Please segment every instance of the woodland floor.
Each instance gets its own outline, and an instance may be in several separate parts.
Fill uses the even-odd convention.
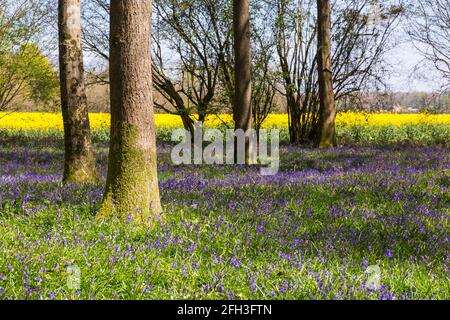
[[[152,231],[131,223],[100,223],[94,217],[103,193],[103,185],[61,185],[63,150],[62,140],[57,138],[2,137],[0,147],[0,299],[171,299],[175,298],[202,299],[405,299],[450,299],[450,152],[448,148],[436,146],[344,146],[331,151],[319,151],[292,146],[281,146],[281,171],[275,176],[261,176],[257,167],[233,166],[171,166],[169,159],[169,147],[159,146],[159,171],[161,197],[167,220]],[[96,143],[98,165],[105,176],[107,143]],[[68,282],[72,267],[80,269],[80,287],[69,289]]]

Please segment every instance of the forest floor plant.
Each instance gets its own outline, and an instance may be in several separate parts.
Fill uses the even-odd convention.
[[[284,145],[280,146],[281,168],[275,176],[261,176],[257,166],[229,165],[173,165],[170,160],[171,145],[158,144],[158,164],[162,206],[167,218],[164,223],[151,230],[133,223],[131,218],[125,223],[113,220],[101,223],[94,217],[102,201],[103,184],[60,184],[63,167],[63,140],[61,134],[36,133],[27,135],[1,132],[0,140],[0,299],[214,299],[448,299],[450,295],[450,247],[449,224],[450,152],[446,146],[389,143],[360,145],[352,143],[327,151]],[[104,179],[106,175],[107,141],[94,136],[97,164]]]

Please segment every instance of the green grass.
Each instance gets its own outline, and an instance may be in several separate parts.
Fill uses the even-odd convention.
[[[450,126],[446,125],[426,124],[411,124],[402,126],[341,126],[336,128],[338,141],[339,145],[344,145],[355,144],[363,146],[372,145],[394,145],[398,144],[427,145],[439,145],[450,146]],[[0,137],[11,137],[12,136],[26,138],[47,138],[51,137],[58,138],[63,138],[63,131],[58,129],[46,130],[48,131],[0,129]],[[173,143],[171,137],[173,128],[157,128],[156,131],[157,142],[160,144],[165,143]],[[93,140],[99,143],[109,141],[109,129],[102,128],[92,130]],[[287,127],[280,129],[280,143],[285,144],[289,143],[289,133]],[[227,129],[222,126],[221,130]]]
[[[368,139],[369,133],[348,146],[329,151],[321,151],[293,146],[282,146],[281,172],[274,177],[261,177],[257,167],[227,166],[172,166],[168,159],[169,147],[160,147],[159,170],[162,203],[167,217],[164,223],[150,230],[131,222],[110,221],[101,224],[95,217],[103,191],[103,185],[61,185],[63,143],[59,133],[24,133],[0,136],[0,299],[446,299],[450,298],[450,182],[450,154],[448,148],[438,143],[434,146],[415,146],[417,142],[395,147],[398,137],[389,131],[394,137],[383,145],[360,146]],[[95,134],[99,168],[105,174],[107,145],[105,138]],[[78,266],[81,272],[80,287],[72,290],[67,283],[69,266]],[[367,288],[370,266],[380,267],[380,287],[373,291]],[[374,130],[373,135],[385,136],[386,132]],[[426,140],[436,135],[428,131]]]

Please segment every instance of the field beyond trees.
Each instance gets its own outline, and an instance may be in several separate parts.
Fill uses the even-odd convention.
[[[351,144],[356,145],[392,145],[396,144],[423,145],[434,145],[449,146],[450,128],[450,114],[398,114],[386,113],[382,114],[355,112],[338,113],[336,120],[337,134],[341,145]],[[63,137],[63,122],[61,113],[15,112],[13,113],[0,113],[0,136],[43,137]],[[160,144],[173,143],[172,138],[173,129],[181,128],[182,122],[179,116],[167,114],[155,114],[156,138]],[[110,115],[105,113],[89,113],[93,136],[96,141],[106,142],[109,138],[109,131]],[[275,128],[280,130],[280,143],[289,144],[288,116],[284,114],[270,114],[262,124],[262,128]],[[207,128],[218,128],[223,130],[232,127],[232,115],[228,114],[210,115],[203,124]]]

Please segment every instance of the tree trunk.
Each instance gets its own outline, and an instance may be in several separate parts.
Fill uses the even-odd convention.
[[[110,38],[110,63],[111,135],[109,157],[108,172],[103,205],[98,213],[100,217],[116,214],[120,219],[131,219],[138,222],[150,223],[160,216],[161,210],[157,173],[157,159],[152,91],[151,58],[151,0],[116,0],[111,2],[110,18],[111,23]]]
[[[194,136],[195,130],[195,124],[188,114],[181,114],[181,117],[183,124],[184,129],[188,132],[189,132],[190,136],[191,144],[194,144],[194,140],[195,134]],[[188,137],[186,137],[187,141],[189,140]]]
[[[330,0],[317,0],[318,20],[318,70],[320,105],[319,126],[319,131],[317,145],[321,148],[328,148],[336,146],[335,125],[335,120],[336,114],[333,87],[332,61],[331,50],[331,7]]]
[[[88,115],[87,100],[85,90],[82,47],[81,44],[81,31],[80,0],[59,0],[58,6],[59,42],[60,82],[62,112],[64,125],[65,149],[65,157],[63,181],[79,183],[90,182],[97,179],[92,141]]]
[[[233,22],[234,42],[235,64],[235,90],[234,97],[233,116],[236,130],[241,129],[248,134],[251,129],[252,125],[252,117],[251,100],[252,92],[251,69],[250,31],[250,21],[249,0],[233,0]],[[245,146],[245,158],[248,164],[252,158],[253,145],[251,147],[251,141],[247,135]]]

